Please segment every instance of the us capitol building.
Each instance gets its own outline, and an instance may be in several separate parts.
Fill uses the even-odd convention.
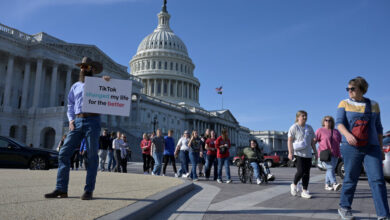
[[[4,80],[0,80],[0,135],[13,137],[27,144],[31,144],[35,147],[55,148],[61,138],[68,130],[68,121],[66,115],[67,107],[67,94],[72,84],[78,81],[79,70],[75,65],[84,56],[88,56],[97,61],[102,62],[105,70],[97,76],[108,75],[114,78],[131,80],[133,85],[131,93],[132,101],[130,117],[106,115],[101,116],[102,128],[107,128],[111,131],[119,130],[126,133],[133,141],[132,148],[138,152],[139,141],[145,131],[149,133],[156,128],[161,128],[164,133],[173,128],[176,141],[180,137],[184,130],[198,130],[201,135],[207,128],[215,129],[218,135],[225,126],[228,130],[234,151],[237,147],[247,146],[250,136],[249,128],[242,127],[229,110],[207,111],[200,107],[199,98],[200,81],[194,75],[195,66],[188,54],[187,47],[179,37],[169,28],[170,17],[165,4],[158,15],[158,24],[154,32],[145,37],[139,46],[137,52],[130,61],[130,75],[127,71],[127,67],[117,63],[94,45],[69,43],[42,32],[34,35],[30,35],[0,23],[0,77]]]

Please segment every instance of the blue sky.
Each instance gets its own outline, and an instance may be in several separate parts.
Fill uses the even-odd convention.
[[[305,0],[168,0],[168,11],[171,15],[170,25],[173,30],[186,44],[190,57],[196,66],[195,75],[201,81],[200,96],[201,106],[207,110],[221,109],[221,96],[216,94],[215,88],[223,84],[224,108],[228,108],[242,125],[254,130],[273,130],[286,131],[294,121],[296,112],[302,108],[309,113],[308,123],[315,129],[319,128],[322,117],[326,115],[335,115],[338,103],[347,96],[345,89],[349,80],[358,75],[365,77],[370,85],[367,96],[379,102],[382,114],[382,123],[385,131],[390,130],[390,95],[389,91],[390,73],[390,0],[325,0],[321,1]],[[127,66],[142,39],[152,32],[157,25],[157,13],[160,12],[163,0],[20,0],[8,1],[2,0],[0,4],[0,22],[29,34],[37,33],[42,31],[68,42],[90,44],[94,44],[117,62]]]

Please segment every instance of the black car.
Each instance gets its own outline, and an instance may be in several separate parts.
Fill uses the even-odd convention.
[[[45,170],[58,167],[58,152],[53,150],[46,149],[40,148],[33,148],[29,147],[22,143],[12,138],[0,136],[0,168],[29,168],[35,170]]]

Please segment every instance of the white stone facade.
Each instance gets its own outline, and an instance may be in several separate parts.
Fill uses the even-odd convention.
[[[288,151],[287,144],[287,140],[288,140],[287,136],[287,132],[277,131],[251,131],[250,134],[256,138],[259,143],[263,143],[264,150],[267,154],[273,151]]]
[[[185,44],[169,29],[169,14],[163,10],[159,15],[159,24],[156,30],[142,41],[136,54],[130,62],[131,74],[127,73],[127,67],[116,63],[96,46],[82,44],[68,43],[44,33],[29,35],[7,26],[0,24],[0,77],[6,80],[0,81],[0,135],[10,136],[35,147],[55,148],[61,137],[68,129],[66,101],[70,86],[78,80],[79,69],[75,65],[84,56],[88,56],[97,61],[102,62],[105,70],[97,76],[108,75],[114,78],[132,80],[133,87],[129,94],[132,98],[131,117],[124,117],[105,115],[101,116],[102,128],[107,128],[111,131],[119,130],[128,134],[133,141],[132,146],[136,159],[139,152],[138,142],[143,133],[149,133],[160,127],[165,134],[170,129],[174,130],[174,136],[177,140],[185,130],[198,130],[201,135],[207,128],[214,129],[219,136],[223,127],[227,128],[233,146],[232,155],[234,155],[235,147],[246,146],[250,136],[248,128],[241,127],[229,110],[207,111],[199,106],[199,93],[200,83],[194,75],[194,65],[188,55]],[[155,116],[157,124],[153,124]]]

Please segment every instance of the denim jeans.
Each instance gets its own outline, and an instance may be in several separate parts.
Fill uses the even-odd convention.
[[[341,144],[341,153],[343,157],[344,163],[345,175],[340,196],[340,207],[347,209],[351,209],[351,207],[358,180],[361,172],[361,167],[363,163],[367,176],[376,210],[376,215],[382,217],[389,216],[389,210],[386,185],[384,180],[382,164],[382,150],[380,146],[370,145],[362,147],[357,147],[346,144]]]
[[[162,164],[163,152],[154,152],[153,155],[153,157],[155,161],[154,170],[153,168],[153,173],[157,175],[160,175],[161,173]]]
[[[92,116],[94,117],[80,118],[76,118],[74,122],[75,129],[69,132],[59,153],[59,164],[57,176],[56,190],[64,192],[68,191],[69,176],[70,168],[70,158],[73,153],[75,148],[79,147],[81,142],[83,138],[86,138],[86,146],[88,154],[88,163],[86,166],[87,173],[86,180],[86,184],[84,188],[84,191],[90,192],[94,191],[99,160],[98,156],[99,144],[99,139],[101,127],[100,122],[100,116]]]
[[[181,165],[181,169],[179,171],[179,175],[183,174],[187,174],[189,172],[189,168],[188,163],[189,165],[189,153],[188,151],[180,150],[180,154],[179,154]]]
[[[205,172],[206,178],[209,178],[210,176],[211,168],[213,165],[214,169],[214,180],[216,180],[218,175],[218,168],[217,170],[218,162],[216,156],[217,155],[207,155],[206,159]]]
[[[114,151],[112,150],[108,150],[108,167],[107,167],[109,171],[110,171],[114,169],[116,165],[116,161],[114,157]]]
[[[101,170],[105,170],[105,164],[107,156],[107,150],[101,150],[103,149],[99,150],[100,164],[100,168]]]
[[[199,152],[191,152],[190,151],[189,156],[191,163],[192,169],[190,174],[190,178],[194,180],[194,179],[198,179],[198,177],[196,171],[197,165],[199,161],[199,156],[200,158]]]
[[[218,158],[218,179],[221,180],[222,180],[222,167],[225,166],[225,170],[227,178],[227,180],[231,180],[230,171],[229,157],[225,157],[227,158]]]
[[[250,164],[253,168],[255,178],[258,179],[260,178],[260,173],[259,164],[256,162],[251,162]]]
[[[336,183],[337,183],[336,177],[335,174],[335,169],[337,165],[338,159],[337,157],[331,156],[331,161],[327,162],[325,162],[326,169],[327,169],[326,173],[325,184],[332,185]]]

